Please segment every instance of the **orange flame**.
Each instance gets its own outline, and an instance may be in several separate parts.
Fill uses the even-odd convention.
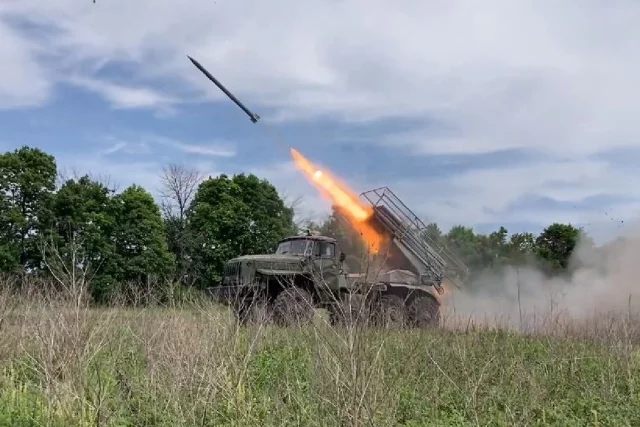
[[[341,210],[350,223],[360,234],[364,242],[368,245],[371,252],[375,254],[379,251],[382,238],[366,221],[373,213],[372,207],[363,206],[359,201],[356,195],[345,186],[341,184],[327,171],[320,168],[312,163],[296,150],[291,147],[291,153],[296,165],[319,190],[323,196],[329,200]]]

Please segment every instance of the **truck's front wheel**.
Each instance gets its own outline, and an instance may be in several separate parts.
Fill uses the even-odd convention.
[[[314,314],[314,309],[311,295],[306,290],[296,287],[291,287],[283,290],[279,294],[275,299],[273,305],[273,313],[275,322],[282,326],[293,324],[306,324],[312,321]]]

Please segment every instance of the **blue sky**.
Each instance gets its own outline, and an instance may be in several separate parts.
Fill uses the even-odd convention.
[[[640,4],[632,1],[516,1],[458,2],[407,0],[395,6],[384,0],[307,1],[193,0],[187,5],[167,0],[96,0],[58,0],[45,4],[31,0],[5,0],[0,6],[0,148],[8,151],[26,143],[56,155],[60,169],[108,177],[122,188],[135,182],[155,193],[161,168],[169,162],[185,163],[208,174],[252,172],[271,180],[287,198],[304,197],[302,216],[322,215],[329,207],[295,169],[287,151],[270,137],[269,127],[313,161],[326,167],[359,192],[386,184],[425,219],[439,222],[445,228],[461,223],[486,233],[504,224],[510,232],[537,231],[554,220],[582,225],[599,240],[626,232],[634,225],[640,206],[639,170],[640,59],[635,51],[640,40]],[[187,53],[197,59],[263,118],[255,125],[187,60]]]

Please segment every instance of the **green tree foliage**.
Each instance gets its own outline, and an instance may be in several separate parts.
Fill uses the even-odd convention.
[[[472,228],[459,225],[451,228],[445,237],[448,247],[463,260],[471,271],[477,270],[483,268],[486,260],[485,253],[483,246],[485,237],[476,234]]]
[[[89,290],[95,301],[105,301],[116,291],[118,284],[127,283],[140,286],[147,284],[152,275],[160,280],[174,269],[174,258],[168,251],[165,230],[159,207],[150,193],[135,184],[120,194],[113,196],[107,187],[85,175],[78,180],[67,180],[57,192],[52,204],[52,210],[55,220],[45,237],[44,251],[51,274],[63,275],[72,264],[82,263],[82,272],[92,277]]]
[[[569,224],[554,223],[544,229],[542,233],[536,238],[536,250],[539,257],[544,261],[546,266],[553,270],[562,270],[568,268],[571,255],[578,242],[581,234],[581,230]]]
[[[89,291],[97,300],[101,300],[115,279],[112,275],[115,252],[114,233],[116,222],[114,214],[112,193],[107,187],[85,175],[77,180],[71,179],[66,181],[57,192],[52,204],[53,223],[45,237],[44,252],[48,260],[48,269],[64,270],[63,266],[51,263],[62,263],[67,266],[80,261],[84,272],[89,275],[92,281]]]
[[[174,257],[168,250],[165,229],[159,207],[152,195],[140,186],[133,185],[113,198],[113,216],[115,220],[114,234],[116,259],[114,276],[120,281],[125,281],[137,283],[147,283],[151,275],[161,278],[171,273],[174,267]]]
[[[113,201],[110,190],[100,183],[92,180],[86,175],[77,180],[70,179],[63,184],[55,196],[53,203],[53,211],[56,227],[56,236],[59,244],[69,245],[73,240],[82,242],[83,249],[86,253],[89,261],[96,263],[113,254],[112,238],[115,225],[115,219],[113,215]]]
[[[535,236],[531,233],[515,233],[510,238],[508,244],[508,248],[512,261],[519,263],[524,263],[530,260],[535,256],[536,242]]]
[[[42,219],[51,216],[46,212],[49,208],[55,187],[55,180],[57,169],[55,158],[36,148],[31,148],[24,146],[12,152],[8,152],[0,156],[0,191],[2,195],[0,218],[0,267],[5,271],[22,271],[39,268],[40,259],[36,237],[42,228]]]
[[[189,227],[193,240],[191,244],[191,255],[197,268],[201,284],[206,285],[220,281],[224,264],[228,259],[244,254],[268,253],[274,251],[278,240],[295,232],[292,209],[287,207],[272,184],[251,174],[247,175],[243,174],[235,175],[231,178],[223,174],[216,178],[210,178],[201,183],[187,214]]]

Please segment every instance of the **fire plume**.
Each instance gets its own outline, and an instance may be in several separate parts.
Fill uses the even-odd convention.
[[[379,251],[382,238],[367,222],[373,213],[373,209],[360,203],[356,195],[344,185],[340,183],[327,171],[322,169],[315,165],[296,150],[291,147],[291,154],[296,165],[325,198],[332,202],[343,214],[354,228],[360,233],[362,239],[368,246],[370,251],[375,254]]]

